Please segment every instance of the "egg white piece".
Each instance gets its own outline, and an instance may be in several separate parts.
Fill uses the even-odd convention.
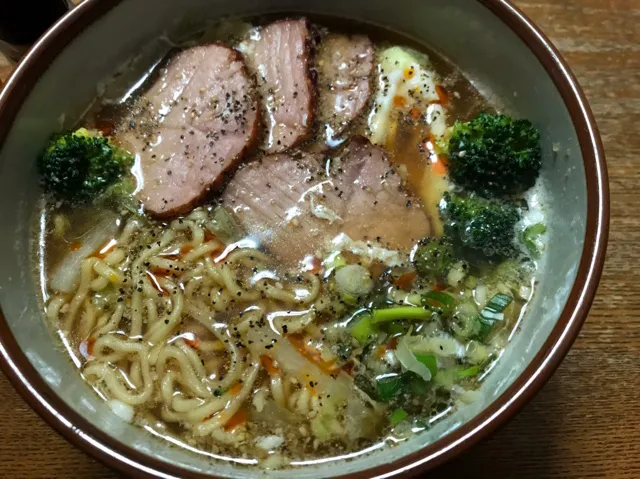
[[[446,113],[443,107],[438,103],[440,99],[436,88],[438,77],[431,67],[427,56],[398,46],[382,50],[377,68],[377,92],[372,111],[368,119],[369,139],[375,144],[384,144],[390,131],[397,120],[399,108],[403,111],[408,111],[412,108],[416,107],[420,109],[430,127],[432,135],[437,139],[443,136],[446,130]],[[397,98],[401,99],[402,103],[399,107]]]

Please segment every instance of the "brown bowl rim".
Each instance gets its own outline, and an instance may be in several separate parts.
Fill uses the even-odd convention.
[[[343,476],[350,478],[408,476],[431,469],[466,450],[491,434],[513,417],[542,387],[561,363],[580,331],[595,295],[604,264],[609,228],[609,186],[604,151],[596,123],[584,94],[568,66],[552,43],[532,21],[508,0],[478,0],[519,36],[536,56],[544,67],[562,96],[577,132],[585,167],[587,190],[587,219],[584,248],[576,278],[567,302],[557,323],[538,353],[523,372],[505,392],[476,417],[441,439],[417,451],[390,463]],[[209,479],[215,476],[188,470],[141,453],[98,429],[67,405],[42,379],[20,348],[0,309],[0,368],[30,406],[67,440],[106,464],[132,476],[141,477],[187,477]],[[87,0],[64,16],[31,48],[0,93],[0,146],[4,140],[21,106],[40,76],[61,51],[82,31],[118,4],[122,0]]]

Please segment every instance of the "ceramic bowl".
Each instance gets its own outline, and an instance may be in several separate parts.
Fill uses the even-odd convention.
[[[531,399],[558,366],[578,334],[594,296],[604,260],[608,229],[609,201],[605,160],[597,128],[583,94],[562,57],[535,25],[506,0],[325,0],[321,2],[286,0],[87,0],[48,31],[26,55],[0,96],[0,265],[0,350],[4,372],[30,405],[67,439],[108,464],[127,473],[160,477],[249,477],[260,473],[229,461],[223,461],[175,447],[117,418],[84,382],[44,322],[37,279],[32,263],[34,208],[39,195],[35,158],[61,122],[72,126],[96,95],[96,86],[152,39],[200,20],[278,12],[323,14],[357,20],[389,28],[435,49],[462,69],[482,93],[496,99],[505,111],[530,119],[541,128],[544,157],[542,176],[547,183],[552,209],[549,219],[550,245],[542,270],[539,290],[519,331],[483,385],[481,399],[440,422],[431,429],[399,445],[332,461],[320,461],[273,473],[279,477],[385,477],[416,473],[444,462],[495,431]]]

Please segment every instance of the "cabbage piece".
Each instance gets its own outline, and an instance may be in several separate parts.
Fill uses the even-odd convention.
[[[74,291],[78,284],[80,276],[81,265],[82,261],[91,255],[116,235],[119,228],[118,219],[115,215],[105,212],[91,229],[81,238],[79,248],[68,252],[59,264],[55,266],[50,276],[49,284],[50,288],[57,292],[66,293],[70,293]]]
[[[418,360],[412,351],[409,346],[409,336],[403,336],[398,342],[395,354],[398,359],[405,370],[411,371],[417,374],[425,381],[430,381],[432,377],[432,372],[427,366]]]
[[[446,333],[441,333],[436,336],[429,337],[417,336],[412,336],[406,337],[408,347],[413,353],[420,354],[433,354],[439,357],[450,358],[463,358],[468,354],[464,344]]]
[[[312,424],[312,429],[319,440],[327,440],[339,434],[345,433],[350,439],[373,437],[379,429],[382,419],[382,412],[377,404],[356,387],[351,377],[342,371],[329,374],[304,356],[288,339],[273,332],[267,325],[261,326],[256,323],[247,331],[245,345],[257,356],[266,355],[275,360],[282,371],[286,374],[294,376],[302,385],[308,385],[317,394],[322,397],[322,406]],[[336,427],[335,420],[342,413],[344,417],[344,429]]]

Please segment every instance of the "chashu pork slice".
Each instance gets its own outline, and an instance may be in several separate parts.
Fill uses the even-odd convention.
[[[246,232],[284,261],[292,262],[324,250],[330,242],[343,233],[353,240],[371,242],[389,249],[408,252],[416,241],[430,234],[431,228],[429,218],[416,198],[403,188],[401,179],[389,162],[383,150],[372,145],[366,139],[358,138],[350,143],[337,158],[331,158],[307,154],[290,155],[286,154],[272,155],[246,165],[239,170],[227,186],[223,195],[223,203],[233,211]]]
[[[262,101],[262,108],[266,132],[264,148],[267,153],[276,153],[283,152],[297,145],[308,138],[312,131],[314,115],[313,105],[314,101],[314,88],[311,76],[309,56],[310,52],[310,32],[306,19],[277,21],[253,31],[249,39],[240,45],[248,65],[255,77]]]
[[[371,40],[366,35],[358,35],[350,36],[342,34],[329,34],[320,44],[316,60],[316,66],[318,74],[319,122],[324,131],[324,135],[330,146],[352,123],[357,118],[362,114],[368,105],[372,90],[371,79],[374,65],[375,53]]]
[[[240,54],[234,50],[218,43],[182,50],[172,57],[155,82],[140,98],[127,122],[118,135],[120,142],[138,155],[138,167],[134,170],[138,180],[137,198],[141,201],[146,211],[158,217],[171,217],[188,212],[212,189],[218,187],[256,143],[259,137],[260,121],[257,93]]]

